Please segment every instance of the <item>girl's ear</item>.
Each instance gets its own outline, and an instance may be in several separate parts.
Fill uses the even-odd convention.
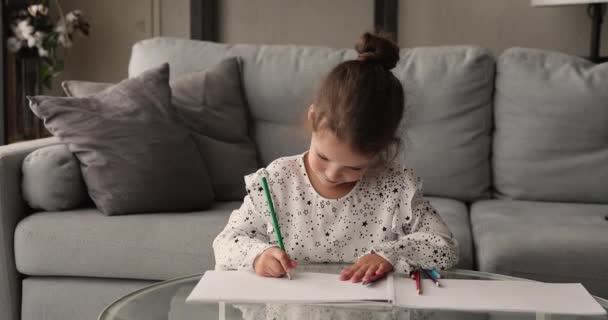
[[[310,123],[312,121],[312,119],[314,112],[314,104],[311,104],[309,107],[308,113],[307,114],[307,118]]]

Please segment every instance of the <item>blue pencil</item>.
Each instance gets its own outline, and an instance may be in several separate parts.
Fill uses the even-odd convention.
[[[422,270],[427,277],[433,281],[435,285],[439,287],[440,285],[439,281],[433,276],[429,270],[423,269]]]
[[[441,277],[441,275],[435,270],[437,269],[431,269],[430,271],[436,279],[440,279]]]

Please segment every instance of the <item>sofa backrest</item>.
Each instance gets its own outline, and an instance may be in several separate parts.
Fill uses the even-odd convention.
[[[498,197],[512,199],[569,202],[608,203],[608,63],[596,65],[583,58],[544,50],[520,48],[510,48],[498,58],[495,95],[495,125],[493,159],[495,186]]]
[[[492,97],[495,63],[493,57],[486,50],[471,46],[401,49],[401,59],[394,71],[404,86],[407,109],[403,137],[406,142],[399,160],[413,167],[425,181],[424,190],[427,195],[448,197],[468,201],[488,197],[490,185],[490,150],[492,122]],[[310,137],[304,128],[305,115],[317,86],[325,75],[338,63],[357,57],[355,50],[286,45],[234,45],[161,37],[138,42],[133,47],[129,68],[129,77],[165,62],[170,62],[172,78],[191,71],[206,69],[228,56],[241,56],[244,91],[252,120],[251,136],[256,143],[260,160],[263,166],[279,157],[303,152],[308,146]]]

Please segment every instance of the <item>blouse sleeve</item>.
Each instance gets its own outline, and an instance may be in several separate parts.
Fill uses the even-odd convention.
[[[245,178],[248,194],[244,199],[242,206],[238,209],[233,211],[225,228],[213,241],[213,246],[216,263],[215,270],[253,270],[253,265],[255,258],[265,250],[276,245],[275,241],[271,241],[267,230],[269,219],[266,210],[259,210],[261,204],[258,190],[251,190],[262,186],[250,182],[257,178],[261,179],[260,171]]]
[[[442,270],[452,268],[459,260],[459,246],[449,229],[432,205],[423,197],[421,184],[419,180],[409,175],[406,179],[406,186],[402,191],[401,196],[397,202],[397,206],[393,215],[391,231],[398,236],[397,240],[383,242],[372,248],[373,252],[377,253],[391,263],[396,271],[408,273],[417,267],[428,269],[436,268]]]

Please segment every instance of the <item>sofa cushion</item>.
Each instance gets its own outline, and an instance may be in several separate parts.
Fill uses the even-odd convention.
[[[400,61],[393,72],[402,81],[406,95],[408,129],[403,137],[408,143],[405,149],[408,162],[425,181],[427,195],[466,200],[488,197],[490,182],[489,154],[490,150],[492,97],[495,64],[491,53],[480,48],[463,46],[402,49]],[[239,56],[243,63],[243,87],[253,122],[251,136],[255,141],[262,166],[279,157],[301,153],[308,148],[310,135],[304,128],[305,112],[311,103],[314,92],[324,75],[339,63],[356,57],[355,50],[277,45],[232,45],[171,38],[153,38],[136,43],[133,47],[128,74],[134,76],[163,61],[170,61],[172,68],[171,78],[175,78],[195,68],[207,68],[228,56]]]
[[[78,81],[70,80],[68,81],[62,81],[61,85],[66,95],[70,97],[83,97],[95,94],[100,92],[114,85],[113,83],[98,82],[82,81]]]
[[[164,213],[117,216],[111,217],[100,215],[96,209],[86,209],[58,212],[42,212],[31,215],[20,222],[15,231],[15,253],[17,269],[22,273],[32,276],[75,276],[164,280],[190,274],[201,273],[206,270],[213,269],[215,265],[212,242],[225,226],[232,211],[240,206],[240,202],[217,202],[209,211],[177,214],[173,213]],[[430,198],[430,200],[451,229],[460,245],[461,257],[458,267],[468,269],[472,267],[472,248],[467,208],[463,203],[450,199]]]
[[[169,65],[163,65],[143,73],[139,77],[125,80],[114,86],[94,95],[80,98],[43,96],[30,97],[31,107],[35,114],[44,120],[45,126],[56,136],[78,157],[89,194],[101,212],[107,215],[171,210],[182,211],[204,209],[212,203],[213,193],[205,166],[196,146],[189,133],[179,122],[176,110],[171,105],[171,90],[169,86]]]
[[[416,169],[417,174],[423,177],[425,182],[425,191],[430,195],[452,198],[469,201],[488,197],[491,180],[490,156],[492,125],[492,94],[494,86],[494,76],[495,62],[490,52],[481,48],[461,46],[463,47],[425,47],[402,50],[400,62],[394,72],[402,82],[405,91],[406,109],[406,117],[402,125],[405,127],[404,161]]]
[[[214,268],[215,264],[211,243],[225,226],[232,211],[240,206],[240,202],[216,202],[211,209],[201,212],[183,213],[177,214],[173,212],[117,216],[102,216],[96,209],[86,209],[58,212],[43,212],[32,214],[21,221],[17,226],[15,233],[15,251],[16,267],[21,273],[32,276],[74,276],[161,280],[198,273]]]
[[[473,203],[471,210],[471,223],[478,267],[480,271],[492,272],[550,282],[582,282],[590,292],[603,297],[608,297],[608,257],[605,253],[608,246],[608,222],[604,218],[608,209],[608,205],[540,202],[501,200],[489,200]]]
[[[493,146],[493,165],[495,184],[499,197],[512,199],[593,203],[608,203],[608,128],[606,124],[608,117],[608,64],[594,64],[582,58],[565,54],[534,49],[513,48],[504,52],[498,60],[496,80],[495,107],[495,132]]]
[[[66,210],[78,207],[90,202],[82,176],[79,162],[76,158],[69,150],[65,144],[61,144],[38,149],[29,154],[24,160],[22,164],[22,196],[31,208],[36,209],[41,209],[47,211],[55,211]]]
[[[256,149],[248,134],[249,130],[245,102],[242,91],[239,62],[238,58],[233,57],[224,60],[213,66],[204,70],[187,73],[170,82],[172,93],[172,102],[178,112],[181,121],[190,129],[204,159],[212,182],[215,198],[220,201],[235,200],[242,200],[245,194],[243,177],[248,174],[257,170],[258,166]],[[64,81],[62,85],[66,94],[70,96],[81,97],[97,93],[112,85],[111,84],[82,81]]]
[[[93,95],[98,93],[115,85],[115,83],[97,82],[86,81],[76,80],[66,80],[61,83],[63,89],[66,96],[71,97],[85,97]]]
[[[449,228],[458,242],[460,253],[459,263],[454,268],[467,269],[473,269],[474,265],[473,248],[470,225],[469,212],[466,204],[456,200],[444,198],[428,197],[428,199],[433,206],[437,211]]]
[[[72,320],[97,319],[101,312],[110,304],[114,302],[119,298],[154,283],[153,281],[133,280],[105,279],[58,277],[31,277],[23,279],[22,295],[21,320],[32,320],[49,319]],[[150,312],[158,317],[167,307],[160,303],[155,305],[148,305]]]

